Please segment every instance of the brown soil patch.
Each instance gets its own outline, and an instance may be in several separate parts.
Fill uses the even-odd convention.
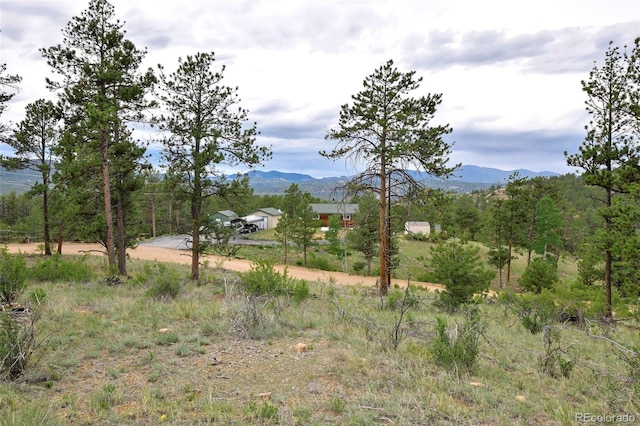
[[[340,285],[349,285],[369,287],[377,286],[378,278],[353,275],[347,273],[318,270],[289,265],[286,270],[289,276],[309,281],[320,281],[327,282],[332,281]],[[140,245],[136,248],[126,251],[132,258],[162,262],[168,262],[184,264],[190,264],[192,260],[188,251],[144,245]],[[210,265],[238,272],[246,272],[250,270],[252,264],[251,260],[229,258],[217,256],[207,255],[201,259],[208,260]],[[98,244],[84,243],[68,243],[63,245],[63,254],[80,254],[103,255],[103,247]],[[7,246],[10,252],[34,253],[39,252],[37,243],[28,244],[11,244]],[[434,290],[443,290],[443,286],[437,284],[412,281],[411,285],[417,285]],[[407,281],[394,279],[391,284],[402,287],[406,287]],[[285,265],[276,265],[275,269],[282,273]]]

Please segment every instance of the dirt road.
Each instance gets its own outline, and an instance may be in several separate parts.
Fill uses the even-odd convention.
[[[376,286],[378,277],[365,277],[339,272],[333,272],[303,268],[289,265],[286,270],[289,276],[310,281],[322,281],[327,282],[332,281],[339,285]],[[184,264],[191,264],[191,258],[188,251],[145,244],[140,244],[137,248],[126,251],[132,258],[162,262],[170,262]],[[220,267],[239,272],[245,272],[251,269],[252,262],[248,260],[238,259],[207,255],[202,258],[209,260],[209,265],[213,267]],[[65,243],[63,247],[62,254],[79,254],[104,255],[103,247],[98,244],[80,243]],[[39,253],[38,244],[32,243],[28,244],[11,244],[7,245],[10,252]],[[435,290],[443,290],[441,285],[411,281],[411,284]],[[406,280],[392,280],[392,285],[396,284],[404,288],[407,284]],[[275,269],[282,273],[284,269],[284,265],[276,265]]]

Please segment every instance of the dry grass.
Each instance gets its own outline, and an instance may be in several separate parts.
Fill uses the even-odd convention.
[[[517,318],[496,302],[484,303],[481,310],[486,329],[481,345],[479,363],[471,375],[448,373],[436,366],[428,347],[434,335],[436,314],[454,324],[463,317],[443,315],[432,306],[433,294],[415,288],[419,304],[408,312],[403,325],[404,336],[396,351],[389,349],[389,335],[400,312],[381,303],[373,288],[342,287],[329,282],[309,283],[313,297],[297,304],[285,297],[254,303],[241,294],[235,274],[208,269],[204,286],[185,283],[176,299],[158,300],[145,295],[154,282],[153,268],[140,261],[131,261],[132,281],[116,287],[96,282],[73,284],[31,284],[44,289],[49,297],[38,325],[38,335],[48,339],[39,360],[19,382],[0,384],[0,424],[93,424],[97,425],[218,424],[396,424],[474,424],[481,425],[574,424],[576,413],[616,414],[631,413],[640,419],[639,396],[628,386],[626,366],[608,340],[589,338],[585,331],[559,323],[560,344],[577,362],[569,378],[553,378],[539,369],[539,361],[544,352],[542,337],[525,331]],[[640,345],[637,332],[623,328],[602,330],[595,325],[590,331],[627,344]],[[259,314],[251,340],[233,332],[245,318],[237,313]],[[87,259],[99,270],[104,266],[98,259]],[[295,344],[306,343],[306,352],[296,352]],[[175,266],[185,277],[189,267]]]

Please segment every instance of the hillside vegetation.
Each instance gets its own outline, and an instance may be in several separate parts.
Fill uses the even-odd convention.
[[[189,280],[187,266],[132,260],[131,277],[125,281],[109,280],[105,261],[99,257],[41,259],[29,256],[26,263],[33,272],[20,301],[32,301],[37,341],[29,367],[17,381],[0,384],[0,413],[7,424],[521,424],[574,424],[581,413],[609,416],[640,416],[638,360],[629,358],[628,347],[639,346],[637,322],[608,323],[589,318],[547,318],[545,332],[532,333],[521,312],[525,304],[514,301],[514,295],[491,298],[451,314],[436,309],[438,296],[416,287],[392,289],[388,297],[380,299],[375,288],[344,287],[335,282],[309,282],[304,286],[267,268],[255,270],[261,278],[277,284],[265,293],[254,292],[256,275],[235,274],[209,265],[198,284]],[[284,282],[298,291],[276,291]],[[545,313],[552,316],[561,312],[549,307]]]

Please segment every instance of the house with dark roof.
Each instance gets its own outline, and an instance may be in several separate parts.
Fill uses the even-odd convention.
[[[345,228],[350,228],[354,226],[353,215],[358,210],[358,204],[341,203],[337,204],[318,204],[312,203],[310,205],[313,211],[317,214],[316,218],[322,222],[323,226],[328,226],[329,218],[334,215],[338,215],[341,216],[341,226]]]

